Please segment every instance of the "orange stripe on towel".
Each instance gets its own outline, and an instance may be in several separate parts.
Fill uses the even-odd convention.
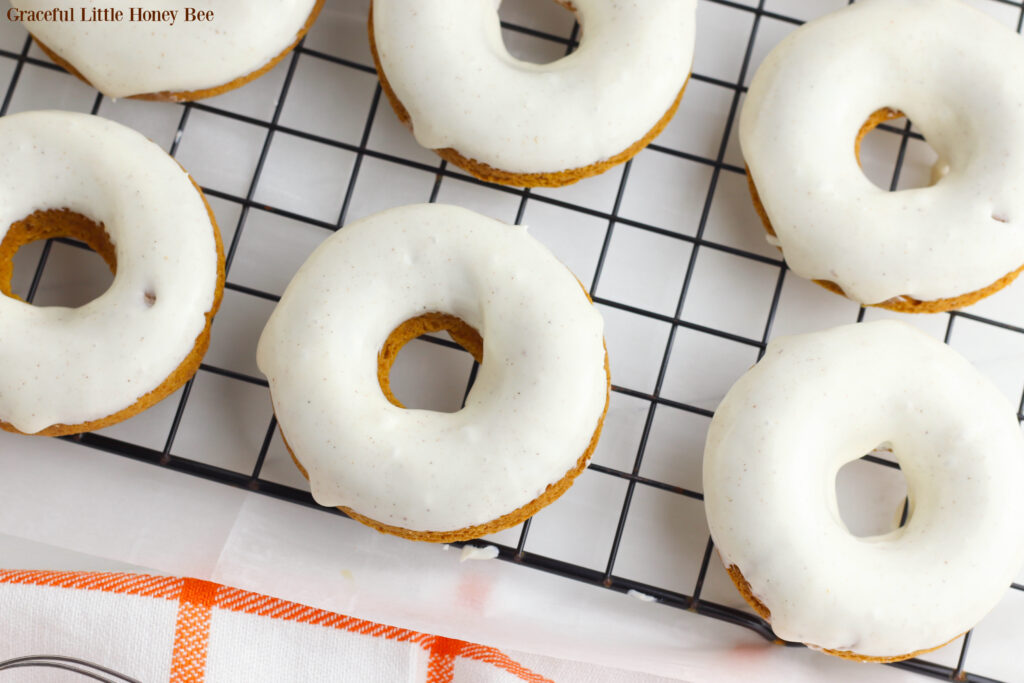
[[[454,675],[454,664],[462,649],[465,644],[461,641],[440,637],[435,637],[428,648],[429,654],[426,683],[451,683]]]
[[[177,600],[180,594],[184,579],[175,577],[166,577],[138,574],[113,573],[0,570],[0,583],[29,585],[89,590]]]
[[[215,607],[231,611],[331,628],[374,637],[379,637],[401,642],[414,642],[426,647],[433,637],[429,635],[410,630],[359,619],[314,608],[308,606],[225,586],[217,592]]]
[[[170,679],[172,683],[200,683],[204,680],[209,639],[211,614],[218,589],[218,584],[196,579],[185,579],[180,598],[175,630]]]
[[[523,666],[495,648],[442,637],[435,637],[428,647],[429,657],[426,683],[449,683],[453,682],[455,661],[459,658],[480,661],[507,672],[523,681],[530,683],[554,683],[550,679],[535,673]]]
[[[533,672],[512,659],[496,648],[470,643],[465,643],[459,654],[462,658],[480,661],[506,671],[524,681],[531,683],[554,683],[549,679]]]

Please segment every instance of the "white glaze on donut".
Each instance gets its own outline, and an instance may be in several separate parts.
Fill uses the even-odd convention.
[[[92,85],[105,94],[114,98],[167,91],[176,92],[214,88],[256,71],[282,52],[293,42],[314,8],[315,0],[190,0],[186,6],[201,11],[214,11],[213,21],[185,23],[183,15],[185,5],[151,7],[136,0],[83,0],[73,5],[56,4],[50,0],[11,0],[12,6],[25,10],[45,10],[55,7],[72,7],[76,21],[23,21],[30,32],[80,72]],[[128,20],[130,9],[141,7],[147,9],[174,9],[179,12],[174,23]],[[83,22],[79,20],[83,11],[89,16],[94,8],[120,9],[125,15],[122,21]]]
[[[455,148],[462,156],[514,173],[552,172],[588,166],[624,151],[647,134],[672,105],[688,77],[693,60],[696,0],[646,0],[637,4],[599,0],[572,0],[582,27],[582,41],[575,53],[545,66],[521,61],[511,56],[503,43],[497,10],[500,0],[373,0],[373,31],[381,66],[394,93],[409,112],[416,140],[427,149]]]
[[[455,206],[415,205],[385,211],[348,225],[323,243],[296,274],[269,320],[258,345],[258,364],[270,383],[275,412],[288,443],[308,473],[314,498],[322,505],[346,506],[375,521],[415,531],[451,531],[489,522],[538,498],[548,485],[562,479],[586,451],[605,408],[607,388],[601,318],[572,274],[521,226],[511,226]],[[377,355],[388,335],[401,323],[426,312],[452,313],[480,332],[484,342],[483,362],[463,409],[454,413],[398,408],[386,400],[377,378]]]
[[[725,565],[736,565],[750,584],[752,592],[770,611],[772,627],[781,638],[876,657],[901,655],[943,644],[972,627],[1002,598],[1024,560],[1024,499],[1017,490],[1024,479],[1024,441],[1013,409],[997,389],[958,353],[902,322],[879,321],[772,340],[762,360],[733,386],[719,406],[709,430],[704,461],[705,507],[711,532]],[[858,539],[847,531],[838,513],[835,481],[840,467],[888,441],[909,485],[910,511],[907,526],[884,535]]]
[[[131,129],[96,116],[44,110],[0,117],[0,239],[13,223],[38,210],[67,208],[103,224],[115,248],[118,271],[109,289],[98,298],[78,308],[38,307],[0,295],[0,419],[29,434],[55,424],[74,425],[106,417],[134,404],[143,395],[158,387],[191,353],[215,299],[218,276],[217,245],[205,203],[186,172],[158,146]],[[156,297],[151,306],[146,295]]]
[[[982,289],[1024,264],[1024,38],[959,0],[863,0],[796,29],[769,54],[753,78],[740,121],[740,141],[752,177],[790,268],[803,277],[836,282],[851,299],[875,304],[904,294],[925,301],[958,296]],[[873,112],[885,106],[905,113],[939,154],[938,166],[949,169],[934,186],[889,193],[872,184],[857,165],[853,143],[861,126]]]

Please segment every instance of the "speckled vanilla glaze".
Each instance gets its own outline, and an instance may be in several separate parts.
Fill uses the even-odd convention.
[[[601,318],[572,274],[521,226],[511,226],[451,205],[413,205],[384,211],[349,225],[325,241],[299,270],[272,314],[258,345],[258,365],[269,380],[276,415],[289,445],[309,474],[313,495],[319,504],[348,507],[376,521],[416,531],[449,531],[489,522],[536,499],[549,485],[563,478],[587,449],[605,407],[607,382]],[[482,334],[484,359],[463,410],[453,413],[398,408],[387,401],[377,380],[377,355],[388,335],[402,322],[429,311],[456,315]]]
[[[205,89],[222,85],[257,70],[283,51],[293,42],[313,9],[316,0],[189,0],[187,6],[201,11],[214,10],[214,21],[184,23],[183,4],[144,3],[137,0],[81,0],[71,5],[50,0],[10,0],[13,7],[28,10],[74,7],[75,22],[23,22],[30,32],[74,67],[98,90],[114,98],[167,91],[175,92]],[[128,22],[128,10],[133,7],[179,10],[173,26],[162,22]],[[82,8],[112,8],[124,10],[125,20],[118,22],[79,22]]]
[[[896,656],[943,644],[973,626],[1002,598],[1024,561],[1024,499],[1018,491],[1024,474],[1024,441],[1013,409],[997,389],[958,353],[903,322],[878,321],[772,340],[762,360],[733,386],[717,409],[709,430],[704,459],[705,507],[712,536],[726,566],[737,565],[756,596],[770,611],[772,628],[783,639],[874,657]],[[846,531],[835,500],[838,469],[887,441],[907,480],[910,502],[908,525],[884,535],[858,538]]]
[[[55,424],[74,425],[105,417],[134,404],[138,398],[159,386],[192,351],[215,297],[218,273],[217,247],[207,207],[186,172],[158,146],[127,127],[99,117],[69,112],[39,111],[0,117],[0,239],[13,223],[38,210],[67,208],[103,224],[116,250],[117,272],[108,291],[79,308],[39,307],[0,295],[0,419],[29,434]],[[155,304],[147,305],[147,293],[155,297]]]
[[[554,172],[587,166],[614,156],[645,136],[672,105],[688,77],[693,60],[696,0],[645,0],[641,2],[611,2],[607,0],[573,0],[582,29],[582,43],[573,54],[543,66],[512,58],[503,43],[497,9],[501,0],[373,0],[373,32],[381,65],[391,87],[410,115],[417,142],[430,149],[453,148],[464,156],[502,170],[518,173]]]
[[[1024,264],[1024,38],[959,0],[863,0],[796,29],[768,55],[754,77],[740,119],[740,142],[752,177],[790,268],[803,277],[834,281],[850,297],[862,303],[877,303],[903,295],[926,301],[962,295],[986,287]],[[875,186],[859,168],[853,149],[858,131],[872,113],[885,106],[906,113],[939,155],[934,186],[889,193]]]

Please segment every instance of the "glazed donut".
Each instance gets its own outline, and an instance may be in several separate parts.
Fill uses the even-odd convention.
[[[517,524],[562,494],[585,466],[598,440],[608,401],[609,381],[601,318],[575,277],[521,226],[511,226],[458,207],[429,204],[390,209],[348,225],[320,245],[291,281],[262,334],[257,353],[259,366],[269,381],[275,413],[291,454],[310,482],[314,499],[322,505],[334,506],[377,530],[417,540],[450,541],[472,538]],[[423,333],[445,329],[482,364],[462,410],[452,413],[403,408],[386,384],[390,366],[403,343]]]
[[[418,143],[484,181],[522,186],[562,186],[602,172],[631,158],[661,132],[673,115],[682,96],[693,62],[696,0],[648,0],[643,3],[610,3],[605,0],[575,0],[561,3],[576,11],[582,30],[583,41],[573,54],[543,66],[512,58],[503,44],[496,2],[473,0],[373,0],[369,24],[370,41],[381,84],[399,118],[411,127]]]
[[[960,0],[863,0],[798,28],[769,54],[752,81],[740,119],[740,139],[756,206],[792,271],[861,303],[906,312],[936,312],[968,305],[1012,282],[1024,264],[1024,39]],[[858,166],[860,138],[882,121],[906,113],[940,156],[933,174],[939,180],[929,187],[887,193],[871,183]]]
[[[94,430],[127,418],[169,395],[194,374],[208,345],[210,324],[220,302],[224,279],[223,255],[217,225],[203,195],[185,171],[158,146],[131,129],[96,116],[68,112],[40,111],[0,117],[0,293],[0,354],[0,428],[29,434],[58,435]],[[67,235],[85,242],[103,257],[116,275],[107,292],[79,308],[31,306],[11,294],[12,255],[23,245],[36,240]]]
[[[895,662],[936,648],[969,630],[1002,598],[1024,561],[1024,499],[1017,491],[1024,475],[1024,440],[1013,408],[994,386],[955,351],[903,322],[878,321],[772,340],[762,360],[732,387],[713,416],[704,457],[704,496],[709,528],[722,560],[745,598],[783,639],[802,642],[843,658]],[[839,468],[884,443],[889,445],[907,480],[910,512],[905,526],[879,536],[859,538],[848,532],[838,512],[835,482]]]
[[[21,21],[39,45],[54,62],[108,96],[173,101],[190,101],[218,95],[241,86],[270,70],[295,47],[315,21],[324,0],[195,0],[186,7],[150,9],[135,0],[105,0],[100,8],[89,2],[86,6],[65,8],[74,15],[72,20],[53,15],[54,3],[48,0],[12,0],[8,18]],[[191,19],[185,18],[186,11],[194,12]]]

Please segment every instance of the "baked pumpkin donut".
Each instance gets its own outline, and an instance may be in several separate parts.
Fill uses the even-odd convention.
[[[459,207],[428,204],[391,209],[351,223],[327,239],[298,271],[270,318],[258,344],[258,365],[267,378],[282,435],[320,505],[335,506],[374,529],[411,539],[447,542],[478,537],[519,523],[561,495],[584,468],[597,443],[608,402],[609,382],[602,320],[579,281],[521,226],[508,225]],[[389,368],[402,344],[422,333],[445,329],[482,364],[462,409],[453,413],[403,408],[388,387]]]
[[[869,661],[897,661],[940,647],[974,626],[1002,599],[1024,562],[1024,499],[1017,490],[1024,477],[1024,440],[1014,409],[996,387],[957,352],[905,323],[889,320],[838,327],[825,331],[772,340],[759,363],[736,382],[717,409],[709,429],[704,458],[704,497],[709,528],[720,556],[741,593],[782,639],[804,643],[839,657]],[[837,505],[836,478],[840,468],[885,443],[907,480],[909,504],[906,525],[882,535],[859,538],[846,529]]]
[[[496,2],[473,0],[373,0],[369,20],[370,43],[381,84],[400,120],[411,127],[418,143],[484,181],[519,186],[562,186],[602,172],[633,157],[663,130],[677,109],[690,73],[694,51],[696,1],[692,0],[647,0],[642,3],[613,3],[606,0],[574,0],[562,3],[576,12],[583,33],[578,50],[550,64],[527,63],[511,56],[503,43]]]
[[[740,119],[740,139],[756,207],[792,271],[863,304],[905,312],[936,312],[969,305],[1012,282],[1024,265],[1024,38],[960,0],[863,0],[797,28],[771,51],[753,78]],[[933,186],[889,192],[876,187],[858,167],[859,140],[876,124],[906,113],[938,154]]]
[[[315,21],[324,0],[197,0],[185,6],[150,8],[135,0],[105,0],[100,8],[92,4],[59,10],[72,13],[71,18],[54,14],[57,10],[49,0],[12,0],[8,18],[21,21],[39,45],[54,62],[108,96],[171,101],[190,101],[215,96],[238,87],[268,72],[295,47]]]
[[[30,434],[61,435],[98,429],[128,418],[172,393],[195,373],[208,345],[210,326],[220,303],[224,280],[224,260],[217,226],[204,196],[186,172],[158,146],[126,126],[95,116],[68,112],[40,111],[0,117],[0,294],[0,364],[0,429]],[[79,308],[30,305],[11,294],[12,256],[23,245],[36,240],[64,236],[80,239],[101,255],[116,275],[105,293]]]

